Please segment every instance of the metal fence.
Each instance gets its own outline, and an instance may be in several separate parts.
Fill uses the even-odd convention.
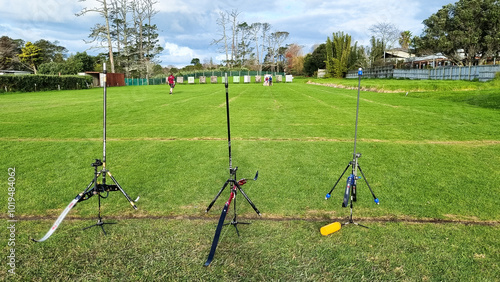
[[[140,78],[125,78],[125,85],[130,86],[149,85],[155,85],[166,84],[166,78],[154,78],[150,79]]]
[[[380,67],[368,68],[364,70],[363,71],[363,77],[370,78],[392,78],[394,74],[394,68],[391,66],[387,67]],[[356,70],[354,71],[349,71],[347,75],[347,78],[358,78],[358,71]]]
[[[213,76],[218,77],[219,79],[224,77],[226,72],[228,74],[228,77],[238,77],[253,76],[251,77],[259,76],[263,77],[268,74],[272,75],[280,79],[279,81],[277,78],[276,82],[281,82],[281,78],[285,77],[285,73],[273,72],[246,71],[231,71],[225,72],[219,71],[200,71],[176,76],[176,79],[182,77],[183,79],[183,83],[189,81],[189,76],[197,80],[201,77],[206,78],[210,83],[210,78]],[[130,86],[155,85],[167,84],[166,77],[164,78],[154,78],[150,79],[142,78],[125,78],[125,85]],[[205,82],[197,82],[200,83],[207,83]],[[233,81],[232,79],[229,81]]]
[[[372,68],[364,70],[363,77],[372,78],[395,78],[418,79],[443,80],[478,80],[483,82],[491,80],[495,78],[496,73],[500,72],[500,65],[483,65],[479,66],[455,67],[441,67],[430,69],[393,69],[392,67]],[[358,78],[357,71],[349,71],[347,78]]]
[[[260,71],[251,71],[247,70],[237,71],[232,70],[234,71],[200,71],[183,74],[177,76],[181,76],[185,79],[183,80],[188,80],[188,77],[194,77],[195,79],[203,76],[204,77],[212,77],[210,76],[224,77],[227,72],[228,77],[239,76],[241,77],[246,76],[255,76],[257,75],[264,76],[268,74],[275,76],[278,75],[286,76],[284,72],[280,72]]]

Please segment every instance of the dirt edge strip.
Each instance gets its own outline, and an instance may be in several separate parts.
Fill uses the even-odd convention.
[[[467,225],[490,226],[496,226],[500,225],[500,221],[485,221],[463,220],[453,220],[429,218],[424,219],[404,218],[386,218],[364,217],[354,219],[358,222],[399,223],[426,224],[430,223],[435,224],[460,224]],[[218,219],[218,215],[202,216],[172,215],[159,216],[107,216],[106,219],[113,220],[138,219],[169,220],[194,220],[213,221]],[[253,220],[274,221],[278,222],[283,221],[295,221],[318,222],[327,222],[338,221],[342,222],[346,220],[346,218],[332,217],[333,218],[319,217],[308,217],[304,218],[296,217],[287,217],[265,216],[260,217],[252,216],[250,217],[240,216],[240,219],[247,220]],[[48,216],[19,216],[21,217],[16,217],[18,221],[56,220],[58,217]],[[96,217],[68,217],[64,220],[71,221],[94,220]],[[10,218],[4,217],[2,219],[8,219]]]
[[[322,86],[335,88],[352,90],[356,90],[359,88],[356,86],[348,86],[340,84],[328,83],[320,83],[309,81],[305,84]],[[372,88],[361,87],[361,91],[375,92],[380,93],[403,93],[406,91],[402,90],[382,90],[374,87]],[[411,92],[424,92],[422,91],[415,91],[415,90]]]
[[[448,145],[493,145],[500,144],[500,140],[468,140],[464,141],[452,140],[448,141],[430,140],[421,140],[417,141],[403,140],[392,140],[370,139],[365,139],[361,138],[360,141],[366,142],[379,143],[404,144],[410,145],[415,144],[425,144]],[[237,137],[233,137],[234,140],[243,141],[264,141],[285,142],[289,141],[304,142],[352,142],[352,139],[341,139],[318,137],[290,138],[271,138],[249,137],[245,138]],[[179,137],[138,137],[136,138],[108,138],[107,141],[157,141],[161,142],[176,141],[225,141],[225,138],[211,137],[177,138]],[[70,138],[66,139],[38,138],[10,138],[0,137],[0,141],[25,142],[74,142],[97,141],[101,141],[102,139],[93,138],[85,139]]]

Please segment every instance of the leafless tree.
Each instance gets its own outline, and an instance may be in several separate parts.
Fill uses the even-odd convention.
[[[97,39],[103,32],[107,42],[107,47],[109,54],[110,61],[111,67],[111,72],[115,72],[114,60],[113,55],[113,46],[111,38],[110,21],[110,15],[108,7],[108,4],[106,0],[94,0],[100,5],[93,8],[84,8],[83,10],[76,14],[76,16],[82,16],[90,12],[95,12],[101,15],[105,20],[105,26],[100,25],[96,25],[96,27],[94,30],[94,35],[96,35],[95,39]],[[79,0],[79,2],[84,2],[87,0]]]
[[[384,62],[385,60],[385,53],[386,49],[391,48],[393,47],[395,43],[398,39],[401,32],[395,25],[387,22],[383,22],[372,25],[369,29],[375,37],[377,39],[381,39],[383,47],[384,57]]]
[[[229,22],[229,18],[228,14],[224,11],[219,11],[219,16],[216,22],[220,29],[220,36],[222,36],[218,39],[214,39],[211,44],[214,45],[222,45],[221,47],[224,52],[225,50],[226,58],[226,66],[230,65],[229,64],[229,54],[228,41],[227,30],[227,26]]]
[[[237,50],[236,45],[238,40],[237,39],[237,18],[240,13],[237,9],[236,10],[232,10],[230,13],[228,12],[230,20],[231,20],[232,28],[232,36],[231,55],[231,67],[234,62],[236,57],[237,57]]]

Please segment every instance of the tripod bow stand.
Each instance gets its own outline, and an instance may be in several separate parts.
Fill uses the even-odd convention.
[[[358,123],[359,111],[360,89],[361,78],[362,76],[362,70],[363,69],[359,68],[358,75],[358,87],[357,104],[356,113],[355,130],[354,143],[353,160],[349,162],[349,163],[331,190],[327,193],[325,198],[326,200],[330,198],[332,193],[336,186],[349,168],[352,167],[352,171],[347,180],[346,187],[343,200],[342,207],[348,207],[350,199],[350,216],[348,222],[344,223],[344,225],[353,224],[363,227],[368,228],[368,227],[360,224],[353,221],[352,217],[353,213],[353,201],[357,200],[356,193],[357,195],[357,180],[361,178],[357,174],[357,170],[359,170],[369,189],[373,197],[376,204],[379,204],[379,199],[375,195],[372,190],[357,160],[361,157],[361,153],[356,152]]]
[[[84,228],[84,230],[95,226],[101,227],[102,231],[106,235],[103,225],[106,224],[116,224],[114,223],[103,223],[101,215],[101,198],[106,198],[109,196],[109,192],[114,191],[120,191],[127,199],[134,209],[138,209],[135,204],[139,199],[138,196],[136,200],[132,200],[112,175],[108,169],[106,169],[106,117],[107,99],[106,70],[106,64],[103,65],[103,74],[102,78],[104,82],[103,89],[103,160],[98,159],[90,165],[94,168],[94,176],[92,180],[88,185],[85,190],[76,196],[64,210],[44,237],[39,240],[31,239],[36,242],[41,242],[47,240],[59,226],[71,209],[75,207],[77,203],[87,200],[96,194],[98,197],[98,219],[97,223],[88,227]],[[106,175],[110,177],[114,184],[106,184]],[[102,180],[100,184],[98,181],[100,175]],[[101,193],[106,193],[106,196],[101,195]],[[102,166],[101,170],[97,169]]]
[[[205,266],[209,266],[213,259],[223,225],[231,225],[235,227],[238,237],[239,235],[239,231],[237,227],[238,224],[251,224],[246,222],[237,222],[236,195],[239,190],[258,215],[261,216],[260,212],[254,204],[242,189],[241,187],[248,181],[244,178],[237,181],[236,174],[238,167],[232,168],[232,161],[231,147],[230,126],[229,104],[228,93],[228,78],[226,72],[225,77],[226,101],[227,122],[228,136],[229,166],[230,175],[222,187],[205,211],[208,212],[226,187],[231,184],[231,190],[229,198],[223,207],[221,215],[219,219],[209,255],[204,265]],[[234,200],[234,217],[230,223],[224,224],[224,221],[231,203]],[[258,170],[257,172],[253,180],[257,180],[258,176]]]

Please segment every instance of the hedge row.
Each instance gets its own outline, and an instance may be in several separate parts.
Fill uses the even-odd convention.
[[[31,92],[38,91],[61,90],[67,90],[86,89],[92,87],[92,77],[88,76],[65,76],[43,75],[0,75],[0,93],[11,92]]]

